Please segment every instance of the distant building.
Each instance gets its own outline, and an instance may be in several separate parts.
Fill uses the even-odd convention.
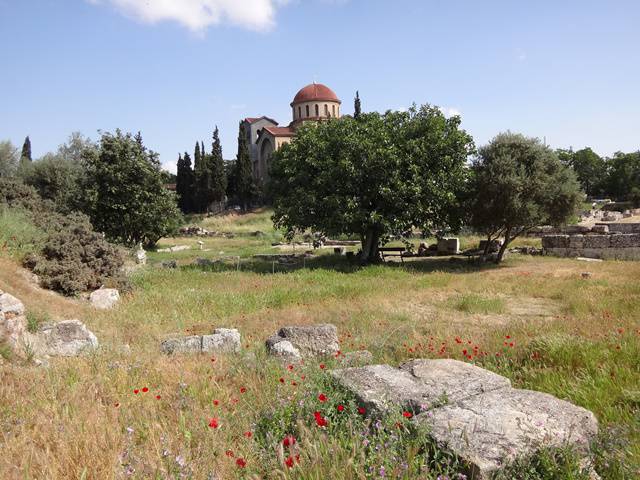
[[[246,133],[246,139],[252,159],[252,168],[254,179],[261,184],[268,179],[269,164],[272,154],[284,144],[290,142],[295,135],[297,128],[304,123],[310,121],[320,121],[332,118],[341,118],[340,107],[341,101],[329,87],[321,84],[313,83],[302,88],[295,96],[291,104],[293,120],[285,127],[280,127],[275,120],[266,116],[247,118],[242,122]]]

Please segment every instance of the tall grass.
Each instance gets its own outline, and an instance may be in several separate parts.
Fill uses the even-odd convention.
[[[12,256],[19,258],[29,253],[35,252],[46,237],[45,233],[34,225],[25,212],[19,209],[12,209],[0,206],[0,249],[8,250]]]

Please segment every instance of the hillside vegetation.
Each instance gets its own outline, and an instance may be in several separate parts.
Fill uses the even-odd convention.
[[[365,437],[372,447],[364,447],[363,434],[370,427],[353,411],[326,430],[317,428],[312,417],[292,426],[288,421],[317,401],[319,393],[351,407],[353,401],[327,381],[327,371],[340,363],[336,358],[289,369],[266,357],[263,341],[282,325],[330,322],[337,325],[343,351],[370,349],[376,362],[395,365],[413,358],[453,358],[472,362],[509,377],[516,387],[545,391],[593,411],[600,421],[601,435],[596,450],[596,468],[604,479],[637,478],[640,464],[640,262],[584,263],[568,259],[510,255],[503,264],[480,267],[434,258],[362,267],[324,251],[318,258],[290,266],[249,258],[251,254],[280,252],[270,244],[282,236],[273,230],[267,210],[256,213],[203,219],[206,229],[236,233],[234,238],[204,238],[202,252],[193,238],[162,238],[158,246],[191,245],[193,249],[174,253],[149,253],[149,264],[132,274],[133,289],[112,311],[96,312],[79,300],[67,299],[35,287],[14,260],[27,245],[39,241],[39,232],[17,214],[2,214],[0,270],[0,289],[18,296],[34,315],[81,319],[99,338],[103,348],[88,357],[53,360],[47,369],[5,360],[0,367],[0,449],[0,478],[222,478],[360,479],[384,476],[394,478],[456,478],[456,461],[421,455],[407,425],[396,431],[394,422]],[[160,340],[172,334],[210,333],[214,327],[236,327],[244,335],[241,355],[163,356],[159,350]],[[520,469],[518,478],[582,478],[571,455],[533,461]],[[203,268],[193,264],[196,257],[215,259],[230,255],[241,255],[240,270],[232,260]],[[296,434],[295,450],[281,445],[286,432]],[[160,268],[161,261],[177,259],[178,269]]]

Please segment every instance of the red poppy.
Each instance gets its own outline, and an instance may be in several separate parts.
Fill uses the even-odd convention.
[[[288,368],[288,370],[292,371],[294,368],[295,367],[291,364],[289,364],[287,368]]]
[[[324,418],[322,416],[320,412],[314,412],[314,415],[317,426],[322,427],[326,427],[328,424],[327,420]]]
[[[117,409],[120,405],[119,403],[115,403],[114,405]]]
[[[280,377],[279,382],[281,383],[285,383],[285,379],[282,377]]]
[[[250,431],[246,431],[245,433],[244,431],[244,436],[247,438],[251,438],[252,436],[252,432]]]
[[[358,407],[358,413],[362,415],[364,415],[366,412],[365,408],[363,407]]]
[[[321,402],[326,402],[327,400],[327,399],[326,395],[322,394],[321,394],[318,396],[318,400]]]
[[[282,442],[282,443],[284,447],[288,447],[292,446],[296,443],[296,439],[294,436],[290,435],[289,435],[285,437],[284,438]]]
[[[342,406],[341,404],[337,406],[337,410],[340,412],[343,412],[345,408],[343,404]]]
[[[290,456],[288,456],[285,460],[285,465],[289,468],[293,468],[295,464],[295,463],[299,463],[299,455],[294,456],[296,457]]]
[[[321,369],[325,369],[325,364],[320,364],[319,367]]]
[[[156,395],[156,397],[155,397],[158,401],[159,399],[160,401],[161,397],[160,395]]]
[[[216,406],[220,405],[219,404],[219,400],[215,399],[213,401],[213,405]]]
[[[231,458],[235,457],[234,456],[234,454],[232,450],[227,450],[225,453],[225,455]]]
[[[139,392],[139,390],[138,389],[134,389],[133,393],[136,394],[140,393]]]
[[[240,393],[242,394],[246,393],[247,389],[245,387],[241,387],[240,389]]]
[[[402,415],[406,418],[410,418],[414,415],[410,412],[406,411],[404,411]]]
[[[241,458],[238,458],[236,461],[236,465],[240,468],[245,468],[247,463],[245,459]]]
[[[209,423],[209,427],[216,429],[219,427],[219,420],[216,418],[211,418]]]
[[[506,335],[505,337],[506,339],[510,339],[512,337],[510,335]]]
[[[150,390],[146,387],[143,387],[142,392],[146,393],[147,392]]]

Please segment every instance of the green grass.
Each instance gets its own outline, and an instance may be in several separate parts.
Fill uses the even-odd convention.
[[[499,298],[490,298],[476,294],[465,294],[455,297],[451,302],[451,306],[456,310],[467,313],[492,314],[490,313],[500,314],[505,312],[505,303],[503,299]]]
[[[14,209],[4,208],[0,206],[0,249],[8,249],[11,255],[16,258],[20,258],[27,254],[37,251],[39,246],[44,240],[46,236],[44,232],[35,226],[26,213],[18,209]]]

